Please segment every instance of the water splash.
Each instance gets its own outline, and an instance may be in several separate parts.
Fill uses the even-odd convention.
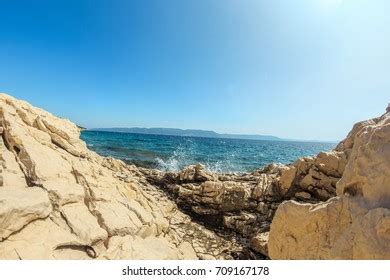
[[[124,160],[129,163],[148,168],[156,168],[166,171],[178,171],[187,166],[193,164],[201,163],[205,166],[207,170],[220,173],[243,172],[250,172],[272,162],[290,163],[303,156],[307,156],[316,154],[321,151],[328,150],[334,147],[332,143],[272,141],[229,139],[205,138],[134,134],[103,132],[84,131],[81,135],[82,139],[85,140],[89,147],[103,156],[110,156]]]
[[[160,157],[157,157],[156,160],[158,169],[159,169],[166,172],[177,172],[184,168],[186,166],[191,164],[191,160],[188,159],[191,157],[190,150],[186,149],[181,144],[173,153],[172,155],[165,160]]]
[[[199,163],[204,165],[206,170],[215,173],[223,173],[242,172],[246,171],[234,163],[235,153],[233,153],[227,158],[223,160],[216,160],[211,157],[205,158],[202,160],[197,160],[193,150],[195,146],[181,145],[173,152],[173,154],[165,160],[160,157],[156,157],[157,168],[163,171],[168,172],[177,172],[181,170],[185,167],[190,165]]]

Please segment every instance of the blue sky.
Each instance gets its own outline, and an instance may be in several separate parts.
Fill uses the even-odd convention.
[[[269,134],[282,137],[302,139],[338,140],[344,137],[356,121],[374,117],[383,113],[390,99],[390,16],[384,13],[390,9],[390,1],[382,0],[257,0],[179,0],[87,1],[81,0],[47,1],[0,1],[0,92],[6,92],[87,127],[165,127],[211,129],[220,132]]]

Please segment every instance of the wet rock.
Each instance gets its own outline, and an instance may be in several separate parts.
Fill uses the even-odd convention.
[[[193,165],[189,166],[184,169],[178,174],[178,178],[181,183],[196,182],[201,182],[210,181],[214,180],[214,175],[211,173],[206,171],[204,166],[200,164],[196,164],[198,165]]]
[[[251,213],[247,212],[243,212],[238,215],[234,215],[224,216],[223,223],[225,227],[233,230],[240,233],[245,236],[251,235],[249,234],[253,232],[253,225],[257,222],[257,218],[256,214]]]
[[[295,197],[301,200],[310,200],[311,198],[311,197],[310,193],[304,192],[299,192],[295,194]]]

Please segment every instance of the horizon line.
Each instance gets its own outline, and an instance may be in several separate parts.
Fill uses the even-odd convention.
[[[87,131],[97,131],[104,132],[123,133],[132,134],[155,135],[162,135],[171,136],[186,137],[209,138],[217,138],[219,137],[203,136],[195,136],[175,135],[169,134],[147,133],[134,132],[118,131],[102,131],[108,129],[171,129],[185,131],[192,130],[194,131],[211,132],[221,136],[225,135],[234,136],[248,136],[269,137],[273,137],[278,139],[252,139],[232,138],[230,139],[253,140],[276,141],[304,142],[310,142],[333,143],[338,143],[343,140],[326,140],[308,139],[304,139],[286,138],[274,135],[267,134],[263,134],[235,133],[221,133],[214,130],[210,130],[190,128],[182,129],[184,128],[164,127],[136,127],[138,126],[130,127],[122,127],[116,126],[114,127],[95,127],[91,128],[85,127],[80,127]]]

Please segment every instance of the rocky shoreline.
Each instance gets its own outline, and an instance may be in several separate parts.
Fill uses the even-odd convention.
[[[333,151],[323,152],[314,157],[301,158],[289,166],[272,164],[249,174],[218,174],[207,172],[202,165],[191,165],[178,173],[166,173],[156,170],[137,167],[112,158],[104,158],[89,150],[80,138],[80,129],[74,124],[5,94],[0,95],[0,259],[265,259],[390,259],[390,108],[380,117],[356,124],[346,138]]]

